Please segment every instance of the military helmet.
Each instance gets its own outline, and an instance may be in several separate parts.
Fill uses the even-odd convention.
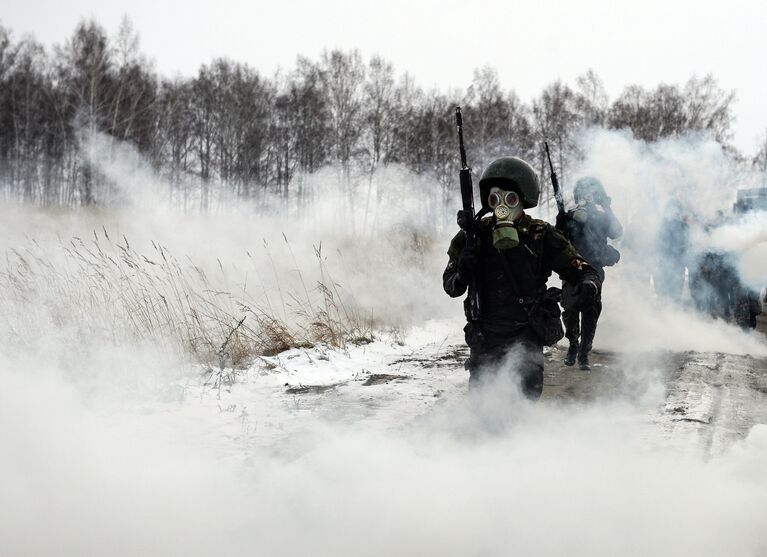
[[[574,190],[574,197],[576,202],[580,199],[590,194],[595,201],[601,200],[607,197],[605,190],[601,182],[597,178],[590,176],[582,177],[576,182]]]
[[[481,202],[484,209],[490,210],[488,199],[490,189],[495,186],[504,189],[514,189],[522,199],[523,208],[529,208],[537,206],[540,188],[540,183],[537,173],[526,161],[516,157],[508,156],[497,159],[489,164],[484,170],[479,182]]]

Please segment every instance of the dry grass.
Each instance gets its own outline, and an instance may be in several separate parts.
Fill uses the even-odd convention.
[[[0,325],[17,345],[31,349],[52,335],[61,335],[75,346],[96,341],[118,344],[149,340],[219,371],[246,367],[253,358],[319,342],[342,348],[348,343],[371,337],[371,326],[347,305],[340,285],[334,281],[323,258],[321,247],[315,248],[321,279],[314,287],[306,286],[300,269],[295,267],[301,282],[297,292],[285,292],[266,245],[280,303],[276,309],[264,285],[232,285],[219,261],[220,275],[213,284],[203,269],[188,260],[183,264],[163,246],[153,242],[150,253],[138,253],[124,236],[115,242],[105,229],[86,240],[76,237],[45,248],[33,241],[25,248],[6,251],[4,264],[0,271]],[[268,275],[270,269],[248,255],[259,276]],[[292,249],[285,238],[286,248],[292,257]],[[255,288],[262,294],[253,295]]]

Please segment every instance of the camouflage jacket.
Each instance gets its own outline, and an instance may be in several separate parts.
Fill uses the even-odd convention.
[[[583,257],[592,265],[600,271],[606,266],[613,264],[608,253],[608,238],[615,239],[621,236],[623,232],[622,227],[610,208],[600,209],[598,205],[590,204],[585,206],[579,206],[567,212],[564,224],[565,235]]]
[[[492,246],[492,219],[488,218],[478,223],[477,232],[479,261],[478,265],[477,282],[482,306],[480,325],[501,332],[517,329],[528,320],[527,308],[531,302],[543,295],[548,280],[553,270],[564,280],[576,284],[584,280],[591,280],[600,285],[598,274],[579,254],[563,235],[547,222],[523,215],[516,226],[520,240],[520,245],[510,250],[498,250]],[[457,276],[458,258],[465,244],[465,233],[461,230],[452,240],[448,250],[449,260],[443,275],[443,288],[450,297],[462,296],[468,288]],[[508,277],[508,272],[513,273],[513,284]]]

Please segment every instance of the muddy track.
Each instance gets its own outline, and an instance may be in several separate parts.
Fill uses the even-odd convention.
[[[446,404],[460,403],[467,395],[468,374],[462,366],[469,351],[457,332],[434,342],[391,350],[387,348],[355,355],[315,353],[308,350],[277,358],[271,364],[252,370],[249,378],[241,378],[232,388],[217,394],[216,405],[233,409],[225,413],[231,423],[233,436],[249,438],[259,444],[268,444],[302,430],[320,420],[367,425],[385,429],[402,427]],[[637,419],[654,433],[648,437],[670,446],[687,448],[706,457],[723,452],[734,442],[744,437],[755,424],[767,424],[767,360],[744,355],[689,352],[622,353],[594,350],[591,355],[591,370],[585,371],[562,364],[566,348],[558,346],[545,351],[544,390],[540,404],[588,405],[620,401],[638,409]],[[292,379],[294,369],[304,369],[299,380]]]
[[[583,371],[576,366],[568,367],[562,363],[566,351],[564,347],[554,347],[545,353],[544,390],[541,403],[589,403],[619,399],[632,403],[645,396],[650,389],[662,388],[657,401],[647,412],[647,424],[654,429],[660,429],[662,442],[701,453],[705,457],[722,453],[734,442],[745,437],[755,424],[767,424],[767,359],[741,355],[691,352],[677,353],[670,352],[622,354],[596,350],[591,353],[591,370]],[[401,358],[391,364],[434,389],[439,389],[438,382],[449,378],[454,390],[460,390],[467,377],[461,364],[468,354],[464,345],[456,344],[443,347],[441,358],[431,358],[426,354],[415,354],[407,358]]]

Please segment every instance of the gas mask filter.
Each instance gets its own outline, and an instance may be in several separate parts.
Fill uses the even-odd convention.
[[[522,211],[521,201],[519,196],[516,192],[504,190],[494,186],[490,191],[488,198],[488,205],[492,209],[496,219],[496,223],[492,233],[493,246],[497,249],[502,250],[510,249],[519,245],[519,238],[517,230],[514,225],[514,221],[521,215]]]

